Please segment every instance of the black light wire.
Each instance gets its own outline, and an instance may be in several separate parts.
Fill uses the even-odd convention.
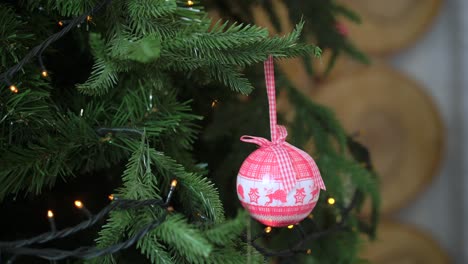
[[[293,256],[297,254],[308,254],[306,249],[302,249],[302,246],[307,242],[312,240],[316,240],[324,236],[344,230],[349,227],[346,226],[346,221],[352,209],[356,207],[358,201],[361,194],[361,191],[356,190],[353,195],[351,201],[347,207],[341,208],[341,220],[334,225],[328,228],[323,230],[306,233],[305,232],[302,227],[298,223],[298,227],[300,234],[301,239],[291,246],[286,249],[274,251],[260,245],[257,240],[261,238],[265,238],[269,235],[264,232],[256,235],[253,239],[248,240],[246,235],[242,236],[243,241],[247,243],[253,247],[261,254],[265,257],[288,257]],[[308,219],[312,222],[314,220]]]
[[[60,260],[71,257],[82,259],[89,259],[108,254],[111,254],[127,248],[131,246],[152,230],[163,223],[167,215],[167,209],[175,187],[172,185],[166,201],[154,199],[146,200],[133,200],[119,199],[115,200],[92,217],[72,227],[57,231],[50,231],[31,238],[13,241],[0,241],[0,252],[13,255],[6,264],[12,263],[19,256],[33,256],[52,261]],[[159,217],[143,228],[138,233],[124,241],[105,248],[89,247],[82,247],[72,250],[64,250],[52,248],[33,248],[28,246],[35,244],[42,244],[54,240],[67,237],[92,226],[101,220],[105,215],[114,210],[118,210],[135,209],[150,206],[152,207],[156,205],[164,209],[160,217]],[[0,253],[0,264],[2,263]]]
[[[30,60],[39,55],[41,55],[44,50],[54,42],[60,39],[76,26],[82,23],[87,20],[88,16],[96,13],[113,0],[105,0],[100,2],[94,7],[89,11],[81,15],[70,20],[67,20],[67,24],[58,32],[50,36],[45,40],[41,43],[30,50],[21,61],[20,61],[15,65],[11,67],[0,75],[0,80],[3,80],[7,85],[11,85],[10,79],[27,64]],[[40,63],[43,58],[39,58]]]

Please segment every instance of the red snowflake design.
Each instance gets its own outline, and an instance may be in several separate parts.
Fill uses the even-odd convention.
[[[304,188],[298,188],[296,191],[296,195],[295,193],[294,197],[296,201],[295,203],[297,204],[300,203],[302,204],[304,201],[304,199],[306,196]]]
[[[258,188],[250,188],[250,190],[248,194],[250,198],[250,202],[253,203],[257,203],[258,205],[258,200],[260,197],[258,190]]]

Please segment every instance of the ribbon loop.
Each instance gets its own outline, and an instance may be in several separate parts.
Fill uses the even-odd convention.
[[[285,192],[288,193],[295,187],[297,180],[297,176],[292,163],[291,158],[288,152],[288,147],[291,147],[296,150],[298,149],[286,142],[287,130],[284,126],[277,125],[276,97],[273,60],[272,55],[264,62],[265,77],[269,106],[269,113],[270,125],[271,141],[261,137],[247,136],[243,136],[239,139],[244,142],[253,143],[258,145],[261,147],[270,147],[273,151],[277,160],[280,172],[283,187]],[[325,187],[319,173],[316,175],[314,172],[314,180],[317,186],[324,189]],[[309,156],[307,160],[311,163],[311,166],[316,166],[312,159]],[[303,156],[307,154],[299,150],[298,153]]]
[[[281,143],[285,142],[287,135],[288,135],[286,127],[279,125],[277,125],[276,128],[278,137],[276,142],[274,143]]]
[[[257,145],[261,147],[266,146],[271,144],[271,142],[265,138],[252,136],[245,135],[241,137],[240,140],[244,142],[257,144]]]

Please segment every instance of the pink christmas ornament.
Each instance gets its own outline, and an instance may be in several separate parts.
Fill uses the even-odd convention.
[[[280,227],[298,223],[308,216],[315,206],[319,197],[320,189],[326,189],[317,166],[312,158],[305,152],[286,142],[287,132],[286,127],[277,125],[276,116],[276,103],[274,73],[273,59],[271,55],[264,64],[267,91],[269,103],[271,141],[260,137],[242,136],[241,141],[257,144],[259,148],[249,155],[243,163],[237,177],[237,193],[243,207],[250,212],[251,216],[267,226]]]

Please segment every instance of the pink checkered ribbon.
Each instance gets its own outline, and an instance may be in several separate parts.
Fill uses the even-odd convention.
[[[296,173],[292,164],[291,159],[287,151],[287,147],[294,149],[307,161],[313,166],[316,166],[311,157],[285,141],[288,132],[284,126],[277,125],[276,96],[273,59],[270,55],[269,58],[265,61],[264,66],[267,92],[269,103],[269,113],[270,123],[271,141],[264,138],[251,136],[242,136],[241,139],[244,142],[253,143],[258,145],[261,147],[271,147],[274,152],[278,162],[284,188],[287,193],[295,187],[296,183]],[[319,174],[314,176],[314,181],[317,187],[325,190],[325,186]]]
[[[285,191],[288,193],[296,184],[296,174],[293,167],[290,157],[284,145],[289,145],[285,140],[287,135],[287,131],[285,127],[276,125],[275,131],[271,133],[277,136],[276,140],[272,140],[271,142],[264,138],[251,136],[242,136],[241,140],[245,142],[252,143],[256,144],[262,147],[269,146],[273,151],[277,159],[279,166]]]

